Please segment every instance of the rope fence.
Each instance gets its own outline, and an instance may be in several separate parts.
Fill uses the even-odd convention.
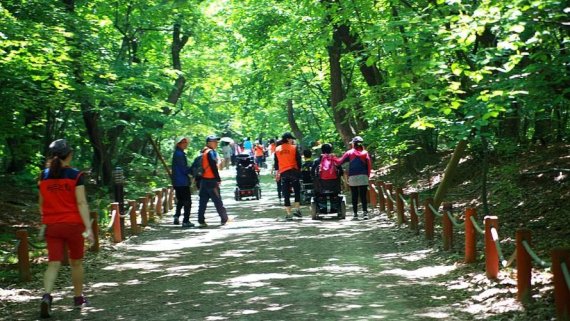
[[[552,257],[552,262],[541,259],[531,247],[531,231],[527,229],[519,229],[516,233],[517,239],[514,252],[506,259],[501,243],[499,232],[499,222],[497,216],[485,216],[483,228],[477,220],[476,210],[472,208],[465,208],[465,221],[460,221],[453,213],[451,203],[443,203],[443,211],[434,207],[432,198],[427,197],[421,207],[418,192],[410,193],[408,202],[402,188],[396,188],[396,200],[393,196],[393,184],[378,181],[372,186],[376,187],[370,192],[377,192],[378,205],[381,212],[386,212],[389,218],[392,218],[392,213],[396,204],[398,216],[397,220],[398,226],[406,222],[406,212],[410,217],[410,227],[415,233],[419,233],[418,217],[423,217],[423,225],[426,240],[432,241],[434,237],[435,219],[439,219],[441,223],[443,246],[444,250],[450,250],[453,246],[453,228],[464,230],[465,242],[465,263],[474,263],[477,259],[477,236],[483,236],[484,241],[485,272],[489,279],[498,279],[499,267],[505,268],[511,266],[516,260],[517,280],[517,299],[525,304],[531,300],[531,279],[533,265],[540,268],[549,269],[553,272],[556,312],[560,320],[570,320],[570,273],[568,269],[570,262],[570,248],[553,249],[551,253]]]

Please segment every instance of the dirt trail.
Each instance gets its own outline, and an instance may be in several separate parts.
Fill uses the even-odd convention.
[[[397,228],[383,214],[368,221],[332,220],[312,221],[306,209],[302,220],[291,222],[277,222],[276,218],[282,216],[284,210],[278,204],[274,184],[267,175],[263,179],[261,200],[234,202],[233,197],[234,179],[231,171],[225,171],[222,189],[225,204],[232,220],[228,225],[221,227],[212,203],[208,206],[207,221],[211,227],[204,229],[184,229],[172,225],[170,214],[140,235],[116,246],[88,267],[86,293],[92,305],[80,312],[70,310],[71,289],[59,287],[54,304],[52,320],[376,320],[470,320],[474,316],[462,311],[460,302],[466,298],[465,290],[447,288],[445,282],[454,267],[446,263],[417,237]],[[38,313],[38,300],[33,296],[28,300],[8,309],[11,315],[0,314],[0,320],[35,320]],[[194,195],[192,221],[196,221],[197,199]],[[59,279],[67,287],[70,281]]]

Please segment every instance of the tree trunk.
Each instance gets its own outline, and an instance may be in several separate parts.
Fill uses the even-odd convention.
[[[99,114],[96,110],[88,95],[87,85],[85,84],[84,77],[83,68],[81,64],[81,50],[78,45],[79,39],[79,34],[75,25],[72,22],[68,27],[73,33],[74,37],[68,40],[69,44],[72,49],[70,55],[72,58],[72,65],[75,81],[80,89],[77,91],[83,118],[85,124],[89,139],[93,148],[93,167],[95,171],[98,183],[102,182],[105,185],[110,185],[112,176],[111,151],[103,142],[103,132],[99,126]],[[68,13],[74,14],[75,10],[75,0],[62,0]]]
[[[301,148],[302,146],[303,135],[298,125],[295,118],[294,114],[293,101],[292,99],[288,99],[287,102],[287,108],[288,122],[294,135],[297,138],[298,144]]]
[[[176,79],[174,87],[171,91],[168,97],[167,101],[174,105],[177,103],[183,92],[186,81],[185,77],[182,73],[180,54],[183,48],[189,39],[188,35],[181,35],[181,27],[180,23],[175,23],[173,29],[173,40],[171,48],[172,61],[174,69],[180,71],[178,78]],[[170,114],[170,110],[167,109],[163,111],[167,114]]]
[[[344,100],[344,92],[342,84],[342,73],[340,60],[341,56],[341,42],[338,30],[336,27],[333,33],[333,42],[328,48],[330,71],[331,95],[331,105],[335,126],[343,141],[347,144],[355,134],[351,127],[348,124],[348,113],[338,105]]]
[[[438,208],[441,204],[454,177],[459,161],[465,150],[467,146],[467,140],[463,139],[458,143],[450,160],[446,167],[443,179],[440,184],[437,190],[433,200],[435,208]]]

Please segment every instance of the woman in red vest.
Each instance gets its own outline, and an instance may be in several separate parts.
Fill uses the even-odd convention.
[[[296,147],[293,143],[296,138],[291,133],[287,132],[282,135],[282,143],[275,149],[275,169],[277,172],[277,180],[281,179],[282,185],[282,191],[286,213],[285,220],[292,220],[292,214],[298,217],[302,217],[300,210],[300,180],[301,157]],[[290,199],[290,189],[292,185],[294,192],[294,210],[292,211]]]
[[[49,149],[50,158],[48,162],[48,168],[42,171],[39,182],[39,205],[42,218],[44,236],[47,244],[48,254],[48,267],[44,276],[45,293],[40,304],[40,317],[45,318],[50,317],[52,299],[51,295],[64,255],[65,244],[69,251],[69,259],[74,295],[74,306],[78,308],[85,306],[88,302],[83,295],[83,284],[84,272],[82,262],[84,251],[84,237],[93,242],[93,235],[85,193],[83,173],[76,169],[69,167],[73,154],[72,150],[64,139],[58,139],[50,144]]]

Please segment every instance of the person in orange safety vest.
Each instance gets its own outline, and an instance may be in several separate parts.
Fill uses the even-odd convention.
[[[282,187],[282,191],[284,199],[284,204],[286,212],[285,220],[291,220],[293,219],[292,215],[299,217],[303,217],[300,210],[300,196],[301,156],[294,143],[295,137],[289,132],[287,132],[282,135],[282,144],[277,147],[275,151],[275,161],[274,165],[277,172],[278,179],[281,179]],[[290,199],[290,189],[292,185],[294,192],[294,201],[293,208],[292,210]]]

